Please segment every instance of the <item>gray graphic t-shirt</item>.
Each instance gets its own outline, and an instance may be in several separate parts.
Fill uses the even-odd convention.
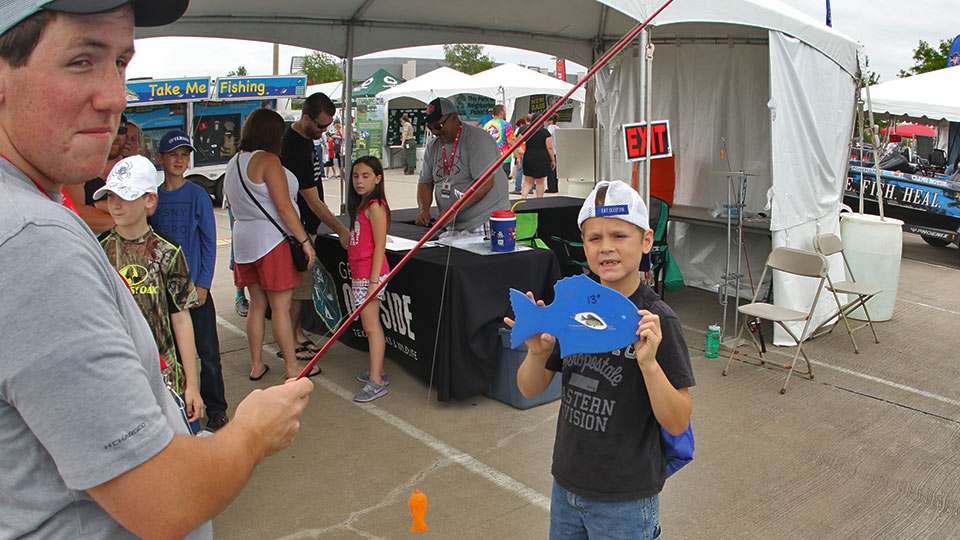
[[[453,157],[454,143],[444,145],[437,139],[432,140],[425,150],[419,183],[432,183],[434,188],[434,197],[441,213],[450,208],[500,155],[495,142],[486,131],[478,127],[464,123],[455,155]],[[489,192],[477,203],[457,215],[454,222],[454,228],[459,231],[472,229],[489,219],[490,211],[507,209],[509,205],[508,190],[508,180],[502,169],[498,167],[493,176],[494,184]],[[444,146],[447,162],[446,167],[442,160],[444,153],[440,146]]]
[[[577,354],[561,359],[557,347],[546,365],[547,369],[560,372],[562,379],[562,390],[552,468],[553,477],[562,487],[580,496],[601,500],[620,501],[641,499],[655,495],[661,491],[666,477],[659,425],[654,417],[644,380],[632,346],[609,353],[593,354]],[[646,309],[660,317],[662,336],[656,358],[667,378],[678,389],[692,387],[695,383],[679,319],[669,306],[644,284],[629,298],[639,309]]]

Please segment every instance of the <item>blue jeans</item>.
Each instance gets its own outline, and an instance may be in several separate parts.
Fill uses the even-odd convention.
[[[522,166],[522,161],[518,161],[518,166],[517,164],[514,180],[514,185],[515,189],[514,190],[519,192],[522,188],[523,173]]]
[[[209,293],[203,305],[190,310],[195,336],[195,345],[200,361],[200,393],[206,407],[208,419],[221,414],[226,414],[227,408],[222,374],[218,334],[217,330],[216,311],[213,300],[213,294]]]
[[[661,536],[659,521],[659,495],[643,499],[628,501],[599,501],[578,496],[564,489],[554,481],[552,490],[549,540],[658,540]]]

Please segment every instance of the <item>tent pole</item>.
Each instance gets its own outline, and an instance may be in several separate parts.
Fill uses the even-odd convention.
[[[353,144],[352,84],[354,52],[354,27],[351,23],[347,28],[347,37],[345,67],[345,73],[343,85],[343,93],[344,139],[342,143],[344,158],[341,170],[340,187],[341,198],[340,214],[346,213],[347,179],[351,177]]]
[[[864,125],[863,102],[860,98],[860,92],[863,87],[862,79],[858,81],[856,100],[856,110],[859,133],[859,160],[862,168],[863,164],[864,144]],[[864,210],[865,178],[861,171],[860,177],[859,196],[859,213],[863,214]],[[849,158],[848,160],[848,176],[849,174]]]
[[[873,142],[873,152],[875,173],[876,177],[875,180],[878,194],[877,198],[880,218],[884,221],[884,197],[883,186],[879,164],[879,157],[877,151],[877,146],[879,139],[879,129],[875,123],[869,84],[865,86],[868,112]]]
[[[651,173],[651,159],[652,139],[650,136],[650,125],[652,121],[652,62],[653,44],[651,31],[648,29],[643,32],[646,34],[644,49],[642,52],[645,67],[644,72],[645,79],[644,92],[644,117],[647,123],[646,152],[647,158],[644,163],[644,194],[646,206],[649,212],[650,205],[651,189],[652,182]]]

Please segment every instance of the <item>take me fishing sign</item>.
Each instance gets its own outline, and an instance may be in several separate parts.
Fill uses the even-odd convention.
[[[623,138],[626,158],[628,162],[641,161],[646,159],[648,137],[650,141],[650,159],[672,157],[672,149],[669,130],[669,120],[651,122],[649,126],[645,123],[623,124]]]

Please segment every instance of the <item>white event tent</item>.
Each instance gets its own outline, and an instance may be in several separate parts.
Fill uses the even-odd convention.
[[[873,112],[922,121],[938,125],[937,148],[948,151],[947,162],[950,171],[960,157],[960,87],[960,68],[954,67],[947,68],[881,83],[870,87],[870,94]],[[866,101],[866,88],[862,92],[862,97]]]
[[[463,92],[463,88],[469,87],[471,77],[459,71],[444,66],[379,93],[377,97],[388,103],[392,100],[400,98],[411,98],[426,104],[438,97],[447,97]]]
[[[473,75],[470,81],[472,92],[488,96],[505,105],[507,119],[512,117],[518,98],[536,95],[543,95],[564,96],[574,85],[515,64],[506,63]],[[585,90],[581,88],[572,95],[571,99],[581,103],[585,101]]]
[[[330,97],[333,101],[338,103],[342,100],[343,88],[343,81],[335,81],[333,82],[323,83],[307,86],[305,96],[309,96],[316,93],[322,93]]]
[[[941,121],[960,122],[960,68],[951,67],[898,79],[871,86],[870,90],[873,112],[884,113],[891,115],[931,121]],[[866,88],[862,92],[862,98],[866,100]]]
[[[712,208],[725,201],[725,181],[709,172],[727,166],[718,159],[720,145],[725,144],[731,167],[757,173],[748,186],[748,210],[763,210],[769,189],[772,245],[811,249],[815,233],[837,230],[847,147],[852,130],[858,60],[856,42],[776,0],[677,0],[659,15],[649,32],[656,49],[652,65],[652,117],[670,120],[676,159],[676,203]],[[193,0],[185,16],[170,26],[138,30],[138,36],[211,36],[268,41],[280,38],[286,44],[322,50],[347,59],[349,78],[353,57],[401,47],[447,43],[479,43],[517,47],[542,52],[588,65],[632,26],[651,15],[662,3],[654,0],[531,0],[518,10],[515,0],[462,1],[426,4],[410,0],[343,0],[332,2],[310,2],[242,0]],[[639,71],[644,57],[628,50],[602,71],[596,83],[597,114],[600,132],[600,170],[603,177],[629,179],[620,138],[621,125],[642,118]],[[709,287],[717,283],[725,241],[701,227],[680,227],[671,244],[685,275],[692,283]],[[804,309],[812,298],[809,283],[774,278],[775,302],[784,307]],[[766,251],[761,248],[749,250],[755,276]]]

